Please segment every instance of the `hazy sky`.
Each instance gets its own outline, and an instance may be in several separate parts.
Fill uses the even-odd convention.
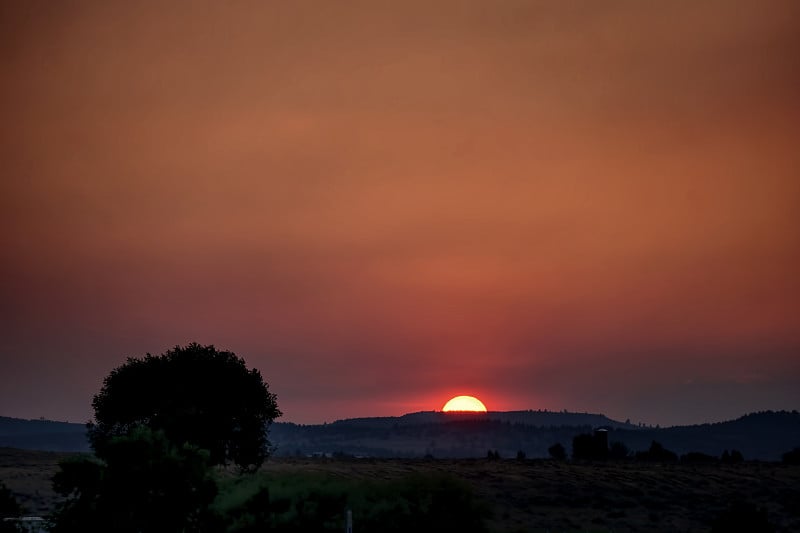
[[[194,341],[232,350],[263,372],[288,421],[307,422],[438,409],[454,394],[475,394],[492,410],[563,408],[663,424],[720,420],[760,409],[800,408],[800,2],[671,1],[667,2],[402,1],[320,2],[89,2],[9,1],[0,3],[0,415],[86,421],[103,377],[127,358]]]

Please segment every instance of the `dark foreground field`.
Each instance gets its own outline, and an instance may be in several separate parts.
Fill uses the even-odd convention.
[[[704,465],[699,466],[632,463],[575,464],[540,460],[519,462],[515,460],[418,460],[276,459],[268,462],[261,472],[262,482],[271,486],[297,483],[326,485],[347,488],[365,484],[400,481],[413,476],[451,476],[471,487],[476,499],[486,509],[488,529],[499,532],[532,531],[709,531],[715,519],[738,502],[745,502],[766,509],[768,520],[781,531],[800,531],[800,467],[777,464]],[[48,480],[57,469],[57,461],[69,454],[0,449],[0,478],[32,514],[43,514],[52,509],[56,501]],[[354,530],[358,531],[359,515],[354,511]]]

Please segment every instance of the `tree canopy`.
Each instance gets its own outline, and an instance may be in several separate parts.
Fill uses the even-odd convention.
[[[212,345],[204,346],[193,343],[184,347],[178,346],[159,356],[148,354],[143,358],[130,358],[106,377],[101,390],[93,399],[94,421],[88,424],[90,442],[98,457],[103,458],[113,437],[125,436],[140,425],[163,433],[169,440],[179,445],[188,443],[209,451],[211,464],[224,464],[231,461],[242,468],[258,468],[270,453],[267,431],[272,421],[281,415],[274,397],[257,369],[248,370],[243,359],[228,351],[219,351]]]

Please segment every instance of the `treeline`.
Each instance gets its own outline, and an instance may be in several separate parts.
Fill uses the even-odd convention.
[[[305,426],[274,424],[271,433],[271,438],[276,447],[275,452],[276,456],[308,456],[339,453],[350,455],[384,458],[394,457],[407,458],[430,456],[442,458],[482,457],[488,449],[497,449],[504,458],[522,449],[530,457],[547,457],[547,447],[554,441],[568,441],[577,433],[593,430],[591,426],[568,426],[534,427],[523,424],[491,420],[463,419],[444,423],[431,423],[413,426],[398,424],[387,427],[366,427],[360,424],[352,425],[338,423],[325,425]]]
[[[626,460],[668,463],[699,464],[737,464],[745,462],[744,454],[738,449],[724,449],[719,456],[695,451],[679,454],[666,448],[659,442],[655,440],[651,441],[650,446],[646,449],[635,451],[628,448],[623,442],[615,441],[609,443],[607,430],[603,429],[588,433],[581,433],[572,438],[572,451],[571,456],[573,460],[586,461]],[[567,460],[567,453],[565,447],[559,442],[549,447],[548,452],[551,458],[557,460]],[[782,454],[782,462],[789,464],[800,464],[800,446]]]

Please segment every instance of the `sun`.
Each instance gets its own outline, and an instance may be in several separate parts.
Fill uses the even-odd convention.
[[[487,412],[485,405],[478,399],[472,396],[465,396],[457,396],[449,400],[442,409],[443,412]]]

